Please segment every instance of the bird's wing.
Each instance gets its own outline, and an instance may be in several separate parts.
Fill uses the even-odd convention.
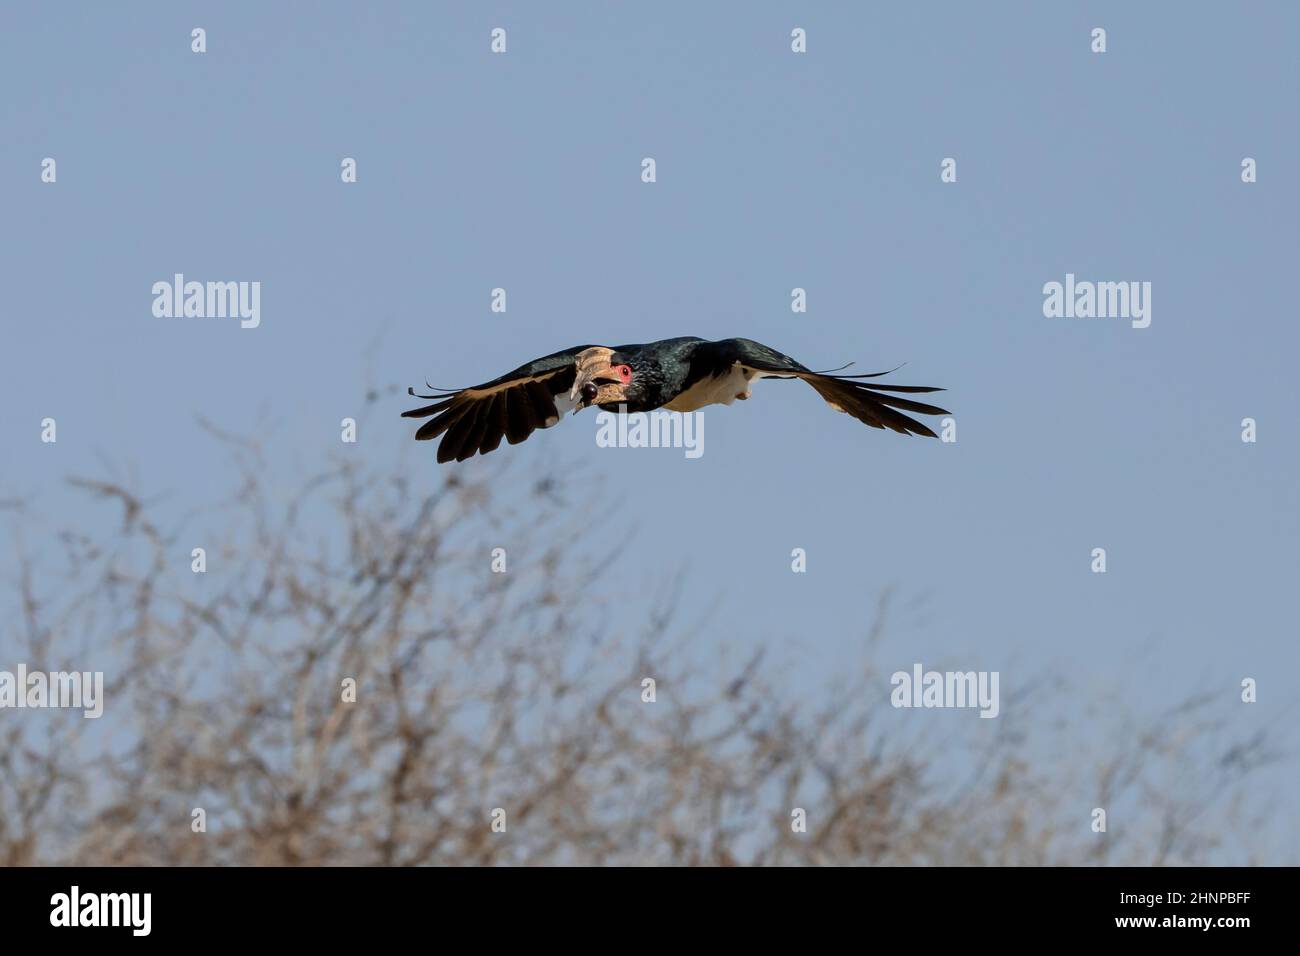
[[[401,413],[405,418],[433,418],[421,425],[415,436],[416,440],[429,440],[445,434],[438,448],[437,462],[465,461],[476,453],[485,454],[496,449],[504,436],[511,445],[523,442],[535,429],[553,426],[571,405],[567,397],[575,376],[579,354],[593,346],[579,346],[542,357],[496,379],[473,387],[456,390],[438,390],[443,394],[419,395],[409,388],[409,393],[417,397],[439,399],[435,403]]]
[[[815,372],[782,353],[749,339],[735,338],[710,343],[700,347],[698,361],[715,366],[718,374],[735,364],[766,377],[793,377],[806,381],[833,407],[873,427],[890,429],[903,434],[915,434],[937,437],[929,427],[898,411],[902,410],[925,415],[949,415],[945,409],[888,393],[926,393],[944,390],[940,388],[873,383],[861,380],[879,377],[887,372],[859,375],[838,375],[827,372]]]

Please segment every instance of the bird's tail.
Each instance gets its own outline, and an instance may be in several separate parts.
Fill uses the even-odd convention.
[[[809,383],[832,407],[845,412],[862,422],[873,427],[890,429],[903,434],[914,434],[937,437],[929,427],[902,413],[898,409],[924,415],[948,415],[948,411],[942,408],[901,397],[890,392],[925,393],[944,390],[934,387],[876,384],[863,382],[858,379],[871,376],[839,376],[820,373],[807,373],[799,376]]]

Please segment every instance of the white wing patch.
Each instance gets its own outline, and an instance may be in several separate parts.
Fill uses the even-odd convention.
[[[562,418],[577,407],[577,401],[569,397],[568,393],[561,393],[554,396],[554,400],[558,415],[554,417],[548,417],[541,427],[546,428],[552,427]]]

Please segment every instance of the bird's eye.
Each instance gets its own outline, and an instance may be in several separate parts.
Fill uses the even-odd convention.
[[[631,366],[623,365],[618,368],[619,374],[624,383],[629,382],[632,376],[632,371],[630,367]]]

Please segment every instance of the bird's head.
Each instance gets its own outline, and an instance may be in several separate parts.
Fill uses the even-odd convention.
[[[583,385],[582,394],[584,404],[600,406],[626,404],[630,401],[633,382],[636,376],[630,364],[621,363],[613,365]]]
[[[612,409],[622,405],[631,405],[640,401],[641,386],[636,369],[629,357],[615,352],[606,352],[606,354],[592,357],[591,361],[581,362],[570,394],[576,405],[576,411],[591,405]]]

